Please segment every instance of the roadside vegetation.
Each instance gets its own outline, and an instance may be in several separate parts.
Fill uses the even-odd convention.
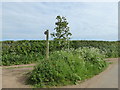
[[[29,84],[34,85],[36,87],[43,87],[58,86],[72,84],[76,84],[80,81],[82,81],[95,75],[96,75],[101,72],[106,68],[108,64],[104,60],[105,56],[103,51],[102,53],[99,49],[95,48],[91,48],[85,47],[83,48],[79,48],[75,50],[75,49],[66,50],[56,51],[52,53],[51,54],[49,60],[41,60],[37,66],[34,69],[31,73],[28,79]]]

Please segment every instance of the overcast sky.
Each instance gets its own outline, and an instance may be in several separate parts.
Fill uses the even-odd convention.
[[[3,39],[1,40],[41,40],[45,39],[44,31],[47,29],[49,29],[51,33],[52,32],[54,31],[56,19],[55,19],[57,15],[64,16],[65,16],[67,20],[69,23],[70,30],[72,34],[72,39],[77,40],[118,40],[118,4],[114,2],[67,2],[20,2],[6,2],[2,4],[2,12],[3,10],[2,17],[2,31]],[[1,13],[0,15],[1,17]]]

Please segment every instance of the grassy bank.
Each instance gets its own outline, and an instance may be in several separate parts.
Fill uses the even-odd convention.
[[[77,81],[82,81],[95,75],[96,75],[101,72],[107,67],[107,63],[104,60],[105,56],[103,51],[102,53],[99,49],[95,48],[91,48],[83,47],[85,48],[80,48],[75,50],[73,49],[61,51],[56,51],[50,54],[50,56],[49,60],[41,60],[37,66],[34,69],[31,73],[28,79],[28,83],[35,86],[36,87],[46,87],[66,85],[71,84],[75,84],[79,82]]]

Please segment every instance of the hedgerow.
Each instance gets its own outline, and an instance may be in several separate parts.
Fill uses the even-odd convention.
[[[0,42],[1,44],[2,42],[2,51],[1,49],[2,57],[2,63],[3,65],[7,65],[24,64],[33,63],[38,61],[44,58],[45,54],[46,46],[45,44],[45,40],[24,40],[22,41],[4,41]],[[120,45],[120,43],[118,42],[99,41],[68,41],[70,42],[69,47],[72,48],[77,49],[81,47],[81,48],[84,47],[93,47],[98,48],[102,51],[100,52],[104,51],[107,58],[112,57],[120,57],[120,53],[118,53],[120,48],[118,48]],[[58,43],[59,42],[50,41],[50,52],[58,51],[62,49],[64,46],[64,45],[60,47]]]

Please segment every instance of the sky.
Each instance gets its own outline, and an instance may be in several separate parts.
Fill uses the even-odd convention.
[[[69,24],[70,30],[70,31],[72,34],[71,40],[98,40],[111,41],[118,40],[118,3],[116,2],[5,2],[3,3],[2,4],[2,16],[0,15],[2,18],[2,40],[45,40],[44,30],[49,29],[51,33],[55,31],[54,29],[55,27],[56,17],[57,15],[64,16],[65,16]],[[50,39],[52,39],[51,37],[50,35]],[[1,3],[0,5],[1,7]]]

